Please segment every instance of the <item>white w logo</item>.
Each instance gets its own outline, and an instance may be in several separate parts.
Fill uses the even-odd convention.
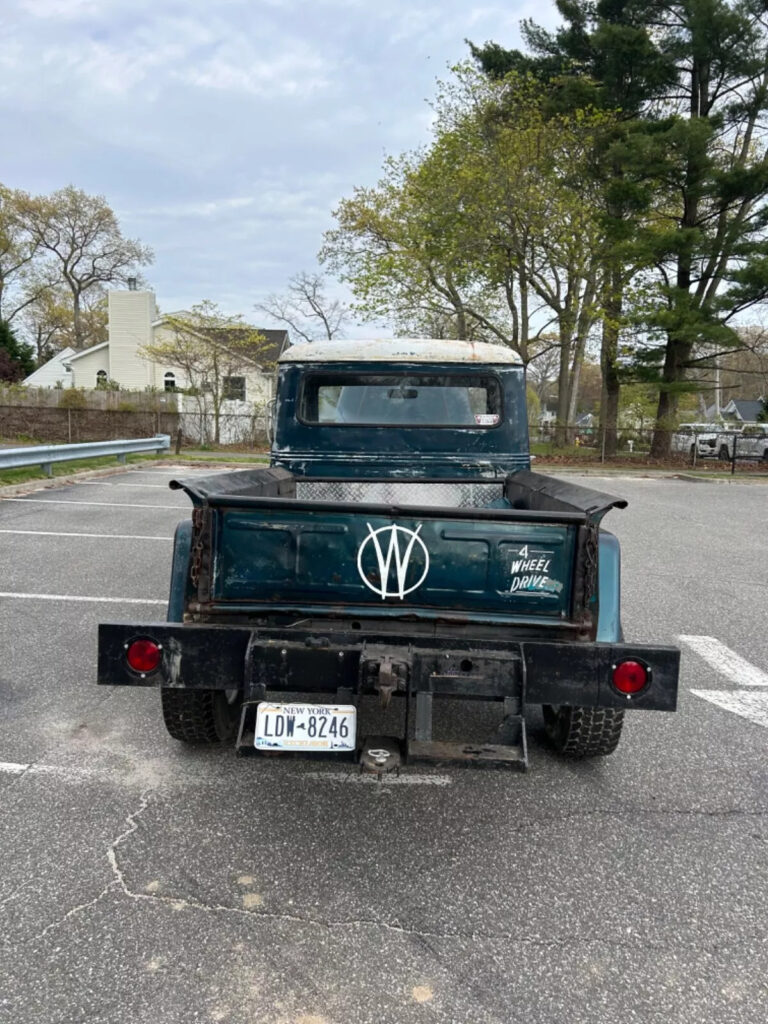
[[[418,588],[423,582],[427,575],[429,567],[429,556],[426,548],[419,535],[422,523],[414,531],[395,525],[380,528],[375,530],[367,523],[369,534],[359,548],[357,562],[358,570],[363,582],[383,599],[390,597],[398,597],[402,600],[405,595]],[[411,555],[416,544],[422,549],[424,557],[424,568],[418,580],[410,586],[407,586]],[[363,568],[363,557],[367,547],[372,543],[378,567],[379,579],[379,586],[370,581]],[[385,554],[383,550],[380,535],[389,533],[389,543]],[[390,574],[393,564],[396,583],[395,589],[389,590]],[[408,538],[405,549],[401,552],[399,534]]]

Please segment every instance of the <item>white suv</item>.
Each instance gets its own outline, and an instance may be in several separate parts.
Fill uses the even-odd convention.
[[[737,450],[737,456],[745,458],[758,459],[768,462],[768,423],[747,424],[742,428]]]
[[[696,455],[700,458],[717,458],[723,461],[729,461],[733,458],[734,441],[741,438],[742,430],[710,423],[702,424],[681,424],[672,438],[671,451],[676,452],[685,452],[693,456],[696,444]],[[739,441],[738,454],[742,453],[742,445]]]
[[[678,453],[687,453],[693,456],[695,452],[698,457],[714,457],[717,453],[716,447],[717,443],[717,429],[710,423],[705,424],[697,423],[686,423],[680,425],[671,438],[671,451]]]

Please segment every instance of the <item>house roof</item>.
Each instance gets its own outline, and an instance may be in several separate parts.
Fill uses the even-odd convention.
[[[290,343],[289,334],[286,329],[269,329],[247,325],[240,326],[224,326],[220,328],[194,328],[196,333],[208,335],[211,339],[219,341],[224,348],[228,340],[236,340],[255,331],[265,339],[250,346],[242,346],[238,351],[246,358],[259,366],[275,363]],[[190,320],[194,324],[194,314],[187,311],[178,311],[163,315],[152,323],[153,328],[174,320]]]
[[[351,361],[361,362],[372,361],[431,362],[501,364],[520,364],[520,357],[511,349],[503,346],[484,343],[444,339],[403,339],[381,338],[364,340],[334,340],[294,345],[283,352],[279,359],[281,363],[293,362],[338,361],[342,362]]]
[[[77,352],[68,358],[68,362],[70,363],[92,353],[108,347],[109,342],[105,341],[89,348]]]
[[[55,354],[48,360],[26,377],[22,383],[26,386],[35,386],[35,380],[45,376],[44,371],[56,367],[61,367],[62,371],[69,372],[65,363],[75,351],[72,347],[65,347]]]
[[[742,422],[755,422],[764,409],[762,400],[752,400],[732,399],[723,410],[724,414],[734,413]]]

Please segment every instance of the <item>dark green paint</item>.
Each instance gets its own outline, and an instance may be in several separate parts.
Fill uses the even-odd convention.
[[[477,478],[502,476],[530,466],[524,368],[513,365],[458,364],[386,364],[386,373],[470,376],[497,378],[502,390],[503,420],[494,427],[367,426],[304,423],[298,414],[304,375],[325,369],[319,365],[297,363],[280,366],[276,412],[276,438],[272,450],[272,465],[287,469],[299,476],[349,478],[375,476],[379,478]],[[344,370],[353,373],[383,373],[382,362],[344,363]]]
[[[503,521],[441,518],[403,510],[372,514],[341,508],[338,512],[295,510],[278,507],[253,513],[238,509],[216,509],[215,569],[211,596],[213,601],[251,602],[256,605],[351,605],[404,610],[412,608],[447,610],[559,619],[569,614],[577,527],[573,525],[540,525]],[[358,570],[358,556],[363,545],[362,568],[374,586],[382,589],[374,543],[369,540],[370,530],[385,529],[379,539],[385,556],[389,545],[388,527],[395,525],[417,533],[428,553],[429,567],[422,584],[402,598],[393,595],[383,598],[365,585]],[[419,581],[426,567],[425,555],[417,541],[413,547],[405,581],[406,589]],[[537,576],[540,589],[511,591],[512,580]],[[391,567],[386,590],[397,591],[396,571]],[[398,534],[401,550],[405,548],[408,535]],[[528,545],[528,559],[519,555],[520,548]]]

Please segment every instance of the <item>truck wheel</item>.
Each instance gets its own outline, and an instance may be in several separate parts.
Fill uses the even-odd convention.
[[[231,741],[236,737],[240,714],[239,691],[227,692],[211,690],[178,689],[163,687],[161,691],[161,703],[164,722],[167,730],[173,738],[190,745],[200,745]]]
[[[607,755],[612,753],[618,745],[623,725],[624,711],[620,709],[572,706],[554,706],[544,705],[543,710],[545,729],[547,735],[557,752],[573,758],[582,758]]]
[[[727,446],[723,445],[719,451],[719,460],[725,462],[730,461],[731,457]]]

